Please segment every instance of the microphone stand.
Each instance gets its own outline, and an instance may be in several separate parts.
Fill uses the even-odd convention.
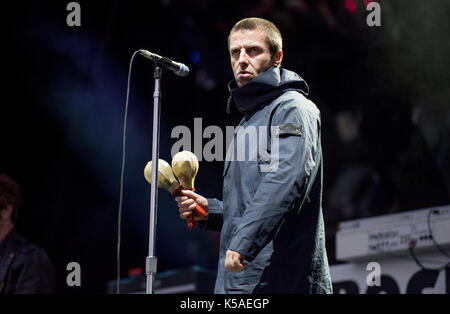
[[[152,150],[152,178],[151,191],[150,214],[149,241],[149,255],[146,259],[146,273],[147,277],[146,294],[153,294],[153,285],[154,277],[157,272],[157,258],[155,255],[155,248],[154,250],[155,243],[157,203],[158,191],[158,171],[159,149],[159,134],[160,112],[161,83],[162,70],[155,61],[154,77],[155,81],[154,100],[153,123]]]

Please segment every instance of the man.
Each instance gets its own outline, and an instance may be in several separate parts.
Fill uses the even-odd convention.
[[[254,127],[268,131],[266,145],[272,160],[276,160],[273,167],[265,168],[268,164],[262,153],[265,143],[251,138],[245,148],[258,152],[257,160],[240,160],[234,156],[241,148],[238,131],[228,149],[224,170],[223,202],[216,199],[208,199],[191,191],[183,191],[183,195],[176,198],[181,218],[185,219],[191,215],[196,202],[208,211],[207,219],[194,215],[203,229],[221,231],[219,266],[214,293],[331,293],[332,289],[326,252],[324,226],[321,206],[322,178],[320,130],[320,113],[316,106],[303,95],[308,95],[308,86],[296,73],[280,68],[283,57],[281,33],[272,22],[258,18],[249,18],[239,21],[231,30],[228,42],[232,68],[235,78],[229,85],[230,99],[244,116],[240,124],[241,129]]]
[[[8,176],[1,174],[0,177],[0,294],[32,294],[36,293],[47,294],[53,292],[54,278],[53,267],[48,257],[44,251],[35,245],[30,243],[18,234],[15,230],[15,224],[17,220],[19,206],[21,201],[19,185]]]

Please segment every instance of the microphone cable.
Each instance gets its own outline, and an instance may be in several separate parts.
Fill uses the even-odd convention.
[[[127,123],[128,109],[129,99],[130,83],[132,66],[135,56],[139,53],[138,49],[132,56],[130,61],[128,74],[126,100],[124,118],[123,132],[122,151],[122,163],[121,167],[120,190],[119,202],[118,217],[118,221],[117,250],[117,274],[116,293],[120,295],[120,260],[121,238],[121,220],[122,216],[123,196],[123,191],[124,175],[126,155],[126,137]]]

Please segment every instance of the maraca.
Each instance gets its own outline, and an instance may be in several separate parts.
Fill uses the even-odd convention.
[[[174,173],[180,180],[182,189],[190,190],[195,191],[194,185],[194,181],[198,171],[199,165],[197,157],[192,153],[188,151],[183,151],[174,155],[172,162],[172,168]],[[207,218],[207,213],[196,203],[196,212]],[[188,219],[189,225],[194,225],[194,215],[191,215]]]
[[[165,160],[159,159],[158,162],[158,187],[168,190],[172,195],[176,194],[181,190],[179,182],[176,179],[170,166]],[[152,182],[152,163],[150,160],[147,164],[144,170],[144,175],[147,181],[151,184]]]
[[[175,177],[172,170],[170,166],[165,160],[159,159],[158,162],[158,187],[168,190],[173,196],[180,196],[183,188]],[[144,170],[144,175],[147,181],[151,184],[152,180],[152,162],[150,161],[146,166]],[[196,207],[196,211],[206,217],[207,216],[204,210],[197,204]],[[188,224],[190,229],[193,229],[194,223],[188,219]]]

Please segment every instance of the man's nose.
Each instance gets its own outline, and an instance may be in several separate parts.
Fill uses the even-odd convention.
[[[245,49],[243,49],[245,48],[241,49],[239,59],[239,63],[240,65],[245,64],[245,65],[248,64],[248,56]]]

